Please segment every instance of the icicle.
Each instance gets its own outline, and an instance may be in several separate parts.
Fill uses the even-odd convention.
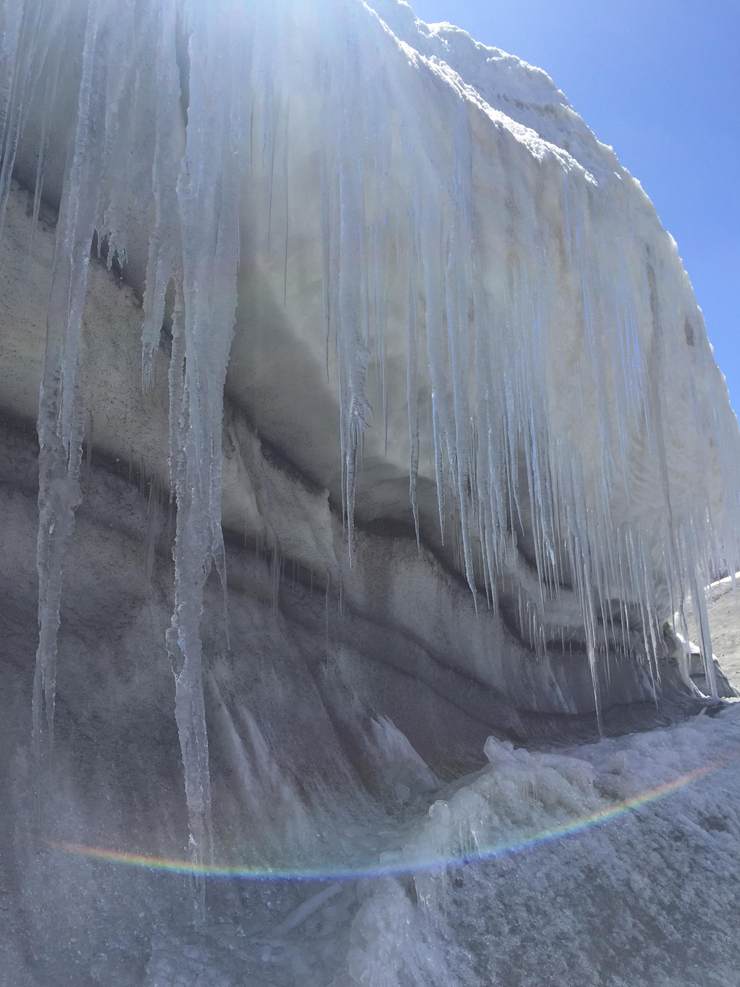
[[[56,99],[61,60],[61,49],[57,49],[53,57],[53,66],[48,76],[45,87],[43,100],[44,104],[39,146],[37,156],[32,213],[32,227],[30,253],[34,253],[35,236],[37,232],[45,182],[45,171],[48,149],[49,131],[52,117],[52,113]]]
[[[716,703],[719,699],[713,654],[710,625],[707,609],[706,594],[704,583],[696,572],[692,582],[692,594],[695,605],[695,610],[698,620],[700,632],[702,654],[706,678],[710,696]]]
[[[174,177],[179,170],[182,151],[178,128],[173,122],[173,114],[179,112],[181,96],[175,44],[176,40],[176,0],[162,0],[156,7],[157,21],[152,28],[156,36],[155,135],[152,169],[153,217],[150,234],[144,298],[144,321],[142,329],[142,362],[143,384],[146,391],[153,385],[154,355],[158,347],[165,314],[167,289],[174,277],[180,273],[178,254],[180,247],[180,234]]]
[[[20,106],[26,93],[21,90],[22,66],[24,59],[23,35],[32,7],[21,0],[15,3],[5,0],[0,10],[0,235],[4,226],[4,216],[13,168],[21,119]]]
[[[366,387],[369,353],[364,322],[366,310],[366,294],[362,280],[358,276],[365,264],[363,205],[363,179],[361,161],[351,154],[340,153],[338,163],[338,216],[337,325],[337,338],[342,398],[343,504],[347,530],[350,565],[352,560],[354,513],[360,451],[363,434],[369,422],[370,410],[366,397]],[[343,56],[346,60],[343,92],[339,95],[339,136],[340,148],[361,147],[361,135],[357,133],[359,93],[356,100],[351,97],[359,77],[356,65],[350,64],[351,50]]]
[[[420,531],[417,498],[417,485],[419,454],[419,444],[417,358],[417,313],[418,272],[417,265],[418,245],[416,241],[417,229],[412,215],[409,225],[409,234],[411,245],[409,266],[409,295],[407,341],[407,373],[406,378],[409,451],[409,494],[417,546],[420,547]]]
[[[206,580],[214,564],[225,589],[226,573],[221,517],[223,394],[236,313],[239,254],[239,190],[246,130],[238,90],[246,44],[236,31],[232,4],[225,0],[205,7],[197,2],[190,7],[190,67],[188,116],[185,150],[176,190],[182,249],[182,288],[173,327],[171,375],[171,468],[177,503],[177,527],[175,541],[175,605],[167,641],[175,674],[177,723],[183,760],[190,831],[191,857],[197,866],[208,861],[212,848],[210,783],[200,628]],[[201,886],[196,904],[202,917],[205,886]]]
[[[45,738],[49,751],[53,746],[53,735],[58,641],[64,561],[68,553],[74,524],[74,513],[80,498],[79,479],[84,423],[84,416],[79,390],[81,332],[90,256],[101,178],[104,80],[106,67],[100,55],[99,36],[104,9],[93,3],[88,6],[73,155],[64,185],[57,235],[47,330],[47,340],[39,402],[38,428],[39,444],[39,513],[38,550],[39,599],[38,610],[39,631],[33,701],[33,736],[36,753],[40,756]]]

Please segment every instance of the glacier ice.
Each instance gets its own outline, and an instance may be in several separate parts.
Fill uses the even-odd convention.
[[[170,622],[162,631],[170,659],[193,865],[204,869],[214,853],[208,711],[240,786],[300,807],[302,785],[272,761],[271,741],[245,710],[232,709],[212,669],[232,649],[234,612],[224,535],[241,531],[269,555],[275,620],[288,567],[304,566],[324,599],[326,698],[353,711],[368,684],[340,645],[342,623],[381,617],[427,648],[412,673],[439,694],[483,683],[499,701],[470,698],[500,716],[594,713],[600,730],[610,705],[651,697],[657,708],[680,682],[696,698],[685,671],[671,667],[688,595],[695,602],[710,699],[720,695],[704,588],[718,569],[738,568],[740,435],[678,250],[639,186],[569,107],[545,74],[448,26],[424,26],[396,0],[278,0],[270,5],[216,0],[0,0],[0,230],[14,236],[14,181],[31,191],[32,236],[40,241],[43,209],[57,212],[38,410],[38,641],[33,699],[33,745],[50,772],[65,754],[52,753],[64,592],[82,497],[84,448],[141,463],[140,474],[174,503]],[[397,806],[437,781],[386,711],[378,711],[362,735],[370,787]],[[98,280],[100,266],[138,293],[137,316],[119,321]],[[389,549],[392,564],[375,560],[375,532],[400,527],[413,538],[417,559],[402,546]],[[310,845],[311,813],[286,810],[293,844]],[[9,378],[2,406],[23,417],[28,396]],[[132,322],[138,331],[136,390],[128,373]],[[302,478],[285,487],[266,450]],[[213,572],[221,588],[217,618],[208,586]],[[20,366],[30,363],[20,343],[10,354]],[[351,712],[334,727],[352,735]],[[467,585],[468,604],[455,595],[459,578]],[[448,646],[443,669],[431,648]]]
[[[396,9],[398,38],[368,4],[338,3],[317,10],[297,0],[252,10],[237,4],[61,4],[48,17],[40,0],[4,12],[5,170],[12,169],[18,140],[28,121],[37,195],[49,142],[47,110],[35,121],[33,108],[59,89],[56,33],[82,57],[69,161],[64,172],[45,379],[40,403],[41,469],[39,690],[35,716],[53,713],[54,652],[61,590],[61,563],[73,521],[83,428],[77,377],[89,247],[92,241],[144,287],[143,379],[151,385],[152,357],[165,316],[171,328],[170,405],[171,487],[179,505],[175,547],[177,596],[170,639],[185,720],[202,717],[198,634],[203,580],[213,562],[225,580],[220,514],[222,396],[237,313],[239,264],[260,268],[292,317],[291,242],[313,237],[320,243],[320,302],[339,415],[339,491],[351,560],[358,485],[370,433],[388,449],[388,374],[405,361],[406,438],[394,435],[390,462],[405,452],[411,514],[419,531],[418,475],[433,461],[439,536],[472,589],[492,604],[523,524],[540,588],[531,597],[515,588],[522,631],[539,654],[555,646],[548,623],[549,600],[568,586],[577,598],[598,713],[600,668],[608,650],[631,651],[630,607],[639,607],[640,649],[657,689],[661,618],[735,551],[737,425],[728,408],[697,389],[698,369],[673,340],[702,320],[672,245],[611,151],[587,142],[579,122],[564,104],[558,110],[577,137],[573,155],[485,101],[496,96],[496,78],[484,76],[485,50],[438,28],[426,33]],[[189,784],[206,805],[204,728],[182,725],[197,773]],[[295,214],[297,175],[316,190],[319,221]],[[431,92],[447,141],[425,122],[423,88]],[[695,358],[712,363],[705,335],[691,329]],[[387,356],[396,333],[406,334],[405,355]],[[534,105],[546,83],[532,69]],[[576,376],[580,386],[564,395],[565,381]],[[720,474],[721,481],[704,491],[705,477]],[[703,650],[711,655],[709,628],[704,629]]]

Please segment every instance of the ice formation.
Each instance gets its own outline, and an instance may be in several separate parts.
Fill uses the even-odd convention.
[[[228,653],[231,628],[224,528],[261,539],[271,554],[276,600],[284,558],[325,586],[328,649],[331,599],[358,616],[377,589],[372,527],[403,525],[418,545],[417,559],[398,546],[397,599],[383,600],[383,615],[424,640],[425,606],[433,617],[457,609],[460,667],[424,672],[438,692],[460,688],[465,675],[500,691],[503,705],[562,715],[651,696],[658,706],[684,632],[684,599],[696,600],[709,697],[718,698],[704,587],[719,568],[737,569],[740,530],[740,434],[688,279],[674,245],[639,186],[595,139],[545,74],[448,26],[417,23],[398,0],[0,0],[0,224],[11,223],[13,180],[30,190],[34,237],[45,205],[58,211],[39,404],[38,645],[32,709],[35,754],[51,771],[64,570],[73,548],[84,455],[95,444],[111,457],[136,459],[151,493],[160,486],[175,506],[172,615],[165,641],[175,679],[175,710],[188,810],[190,854],[201,869],[212,859],[211,778],[205,676],[219,653]],[[98,262],[139,293],[137,399],[122,369],[132,327],[91,315]],[[404,766],[393,788],[402,791],[434,775],[383,713],[364,737],[373,761]],[[270,745],[221,698],[216,702],[221,743],[234,752],[248,734],[257,761],[269,760]],[[455,578],[461,576],[470,598],[467,615],[447,585],[437,612],[419,587],[437,586],[423,550]],[[278,485],[255,435],[284,455],[305,482]],[[94,381],[83,339],[115,356]],[[218,619],[205,603],[212,569],[222,585]],[[26,413],[25,395],[8,379],[3,406]],[[586,700],[573,667],[582,657],[593,694]],[[290,783],[271,783],[285,804],[301,803]],[[360,702],[336,667],[337,694]],[[204,661],[204,624],[217,623]],[[162,412],[163,360],[167,359],[167,410]],[[333,544],[334,515],[341,518],[344,540]],[[250,424],[228,424],[238,409]]]

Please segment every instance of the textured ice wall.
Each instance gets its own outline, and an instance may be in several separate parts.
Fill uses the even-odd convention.
[[[658,692],[665,649],[662,624],[690,589],[698,600],[712,565],[735,560],[738,525],[738,433],[695,301],[675,248],[640,190],[578,120],[542,73],[474,44],[458,32],[417,27],[405,6],[334,1],[319,6],[298,0],[246,7],[237,2],[11,2],[3,4],[0,115],[3,125],[2,202],[14,173],[35,191],[35,215],[44,195],[60,207],[40,405],[39,642],[34,706],[37,753],[52,744],[58,630],[64,560],[72,533],[87,412],[81,386],[81,340],[92,245],[143,294],[143,387],[153,387],[156,348],[169,348],[169,487],[176,499],[175,600],[168,644],[177,687],[176,708],[196,859],[209,852],[209,797],[200,629],[205,581],[213,565],[224,579],[221,445],[224,390],[249,412],[257,429],[330,493],[342,512],[352,559],[354,520],[405,522],[464,575],[478,608],[500,609],[536,656],[581,647],[590,667],[597,713],[609,663],[642,661]],[[702,619],[705,654],[712,655],[707,621]]]
[[[171,712],[175,691],[162,640],[172,612],[168,527],[174,520],[144,497],[124,462],[116,470],[97,452],[83,475],[84,495],[67,564],[60,642],[54,780],[33,811],[36,771],[29,747],[29,704],[35,644],[34,535],[37,467],[32,437],[18,429],[0,445],[1,554],[0,663],[0,779],[6,800],[0,818],[0,963],[12,987],[259,985],[524,985],[583,983],[595,987],[679,983],[686,987],[732,984],[736,964],[737,844],[740,833],[737,776],[740,733],[736,707],[665,729],[566,748],[560,729],[555,750],[515,748],[500,739],[484,740],[506,722],[488,690],[435,665],[417,637],[375,620],[346,599],[343,616],[333,594],[324,610],[324,590],[286,571],[275,601],[271,560],[230,540],[231,651],[224,647],[217,581],[208,587],[203,628],[216,864],[243,874],[207,882],[207,922],[193,927],[186,876],[156,869],[157,857],[187,865],[187,823],[177,731]],[[401,542],[378,582],[414,558],[415,548]],[[118,316],[130,305],[129,292],[110,287]],[[140,536],[147,525],[161,530],[154,545]],[[384,538],[374,535],[371,555],[382,560]],[[139,853],[155,858],[152,866],[135,866]],[[255,462],[252,475],[267,479],[266,468]],[[417,600],[436,591],[428,578]],[[461,586],[453,604],[462,609],[466,594]]]

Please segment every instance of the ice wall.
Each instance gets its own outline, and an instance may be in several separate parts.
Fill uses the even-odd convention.
[[[156,388],[156,352],[169,352],[169,489],[177,504],[173,617],[166,639],[176,681],[176,708],[195,860],[208,857],[210,800],[200,632],[206,580],[212,568],[226,582],[222,529],[222,426],[224,394],[245,410],[259,432],[329,494],[344,520],[347,559],[356,562],[355,523],[403,524],[465,578],[482,622],[501,615],[539,662],[574,649],[586,655],[598,715],[615,665],[640,662],[659,696],[664,625],[689,591],[699,600],[714,566],[736,566],[740,487],[738,429],[679,255],[641,190],[588,131],[544,74],[452,31],[417,25],[405,4],[287,0],[268,5],[215,1],[5,0],[2,6],[0,205],[4,214],[12,175],[34,190],[34,216],[45,199],[59,209],[40,409],[39,635],[33,730],[39,757],[52,745],[57,647],[64,563],[72,537],[88,411],[80,374],[91,249],[143,295],[142,388]],[[707,677],[715,693],[708,621],[700,608]]]

